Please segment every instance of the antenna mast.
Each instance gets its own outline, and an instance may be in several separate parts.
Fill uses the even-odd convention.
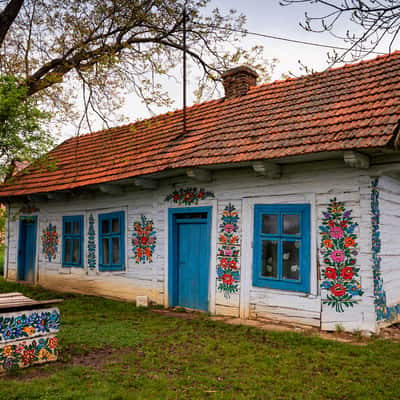
[[[183,10],[183,130],[182,134],[185,135],[187,130],[187,115],[186,111],[187,103],[187,91],[186,72],[187,74],[186,67],[186,55],[187,51],[186,40],[186,23],[187,17],[186,8],[187,0],[184,1]]]

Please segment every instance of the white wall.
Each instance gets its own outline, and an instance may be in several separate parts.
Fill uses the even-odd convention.
[[[210,312],[246,317],[275,318],[334,330],[338,324],[349,330],[358,329],[375,330],[375,317],[373,303],[373,283],[371,267],[370,193],[370,178],[356,169],[349,168],[339,161],[285,165],[281,179],[270,179],[256,176],[251,168],[225,170],[213,173],[214,179],[209,183],[198,183],[186,177],[171,178],[163,181],[159,189],[152,191],[133,188],[123,195],[108,195],[97,192],[93,196],[69,201],[50,201],[34,204],[40,208],[39,219],[40,233],[49,222],[56,225],[61,239],[61,221],[63,215],[85,215],[85,253],[87,246],[88,215],[93,212],[97,224],[97,214],[117,210],[125,210],[127,219],[126,252],[126,272],[95,272],[77,268],[62,268],[60,262],[61,242],[56,260],[48,262],[38,248],[39,282],[48,286],[130,299],[139,294],[147,294],[156,302],[167,304],[168,271],[167,220],[167,207],[177,207],[174,203],[164,201],[165,195],[180,187],[193,186],[215,192],[215,199],[201,201],[199,205],[213,207],[210,283]],[[252,287],[252,262],[253,204],[310,202],[312,211],[312,230],[311,293],[307,294]],[[354,219],[360,225],[357,232],[360,252],[357,258],[357,265],[360,269],[361,281],[364,293],[358,305],[339,314],[332,308],[322,304],[319,283],[319,226],[324,211],[333,197],[345,203],[345,207],[352,210]],[[240,261],[241,267],[241,292],[227,299],[216,290],[216,254],[218,229],[221,213],[229,202],[234,204],[240,215],[239,225],[242,233]],[[157,233],[157,243],[153,263],[136,264],[133,258],[131,241],[134,221],[139,219],[141,214],[153,219]],[[18,225],[16,221],[11,223],[10,237],[9,270],[16,271],[16,247],[18,235]],[[16,214],[21,205],[15,203],[11,212]]]

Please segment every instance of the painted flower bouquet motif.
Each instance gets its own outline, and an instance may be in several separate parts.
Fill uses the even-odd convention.
[[[49,262],[56,258],[56,254],[58,250],[59,238],[56,228],[56,226],[50,223],[43,231],[41,236],[42,248],[42,253],[45,254]]]
[[[90,214],[89,218],[88,239],[88,243],[87,247],[88,253],[87,252],[88,265],[90,269],[94,269],[96,266],[96,248],[95,235],[94,222],[94,218],[92,214]]]
[[[22,367],[26,367],[32,364],[55,360],[57,359],[58,351],[58,342],[57,337],[49,337],[47,338],[41,338],[37,340],[25,341],[21,341],[14,344],[5,345],[4,347],[0,348],[0,370],[8,370]]]
[[[321,241],[321,254],[323,258],[324,268],[322,272],[323,280],[321,284],[322,288],[328,290],[327,298],[322,303],[334,307],[337,312],[344,312],[345,307],[352,307],[359,301],[354,299],[354,296],[362,296],[363,292],[358,277],[359,268],[355,268],[356,258],[358,254],[355,230],[358,224],[354,222],[351,215],[352,211],[345,209],[343,202],[339,202],[335,199],[331,199],[327,211],[323,213],[323,221],[320,227]]]
[[[3,341],[16,340],[30,337],[34,335],[58,331],[60,324],[60,315],[58,310],[54,310],[50,311],[36,312],[18,315],[8,316],[0,316],[0,342]]]
[[[223,292],[225,297],[229,298],[231,294],[237,293],[240,279],[239,264],[240,246],[238,233],[239,228],[238,224],[239,216],[233,204],[229,203],[225,208],[221,217],[220,231],[219,236],[219,246],[217,252],[217,279],[219,283],[217,287],[219,291]]]
[[[140,263],[153,262],[152,258],[154,253],[156,242],[156,232],[154,228],[154,224],[152,220],[147,218],[142,215],[141,217],[141,221],[134,222],[134,229],[132,241],[133,248],[132,249],[134,253],[135,257],[135,262]]]
[[[214,193],[206,191],[202,188],[199,189],[191,187],[186,188],[182,188],[178,190],[174,190],[173,192],[169,194],[165,197],[165,201],[169,201],[171,200],[175,203],[179,205],[187,205],[198,204],[199,200],[203,200],[209,198],[215,198]]]

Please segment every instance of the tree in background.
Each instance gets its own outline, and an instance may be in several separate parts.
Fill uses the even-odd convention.
[[[400,2],[397,0],[281,0],[280,5],[309,4],[309,6],[318,10],[316,15],[312,15],[306,11],[305,16],[305,22],[300,24],[305,30],[313,32],[328,32],[335,37],[343,39],[348,44],[348,48],[345,52],[340,54],[335,52],[329,54],[329,60],[334,63],[348,60],[357,61],[374,52],[380,44],[386,44],[388,53],[392,51],[396,40],[400,31]],[[347,26],[350,20],[354,29],[353,31],[339,32],[343,26]]]
[[[47,109],[56,110],[61,119],[78,117],[71,112],[76,101],[76,88],[81,86],[84,100],[85,115],[94,114],[106,121],[121,104],[121,100],[126,93],[135,93],[149,105],[170,105],[170,98],[159,83],[158,76],[171,76],[181,64],[183,45],[183,1],[168,0],[0,0],[5,6],[0,19],[4,21],[3,29],[8,32],[3,35],[0,28],[0,44],[3,37],[0,53],[0,74],[11,75],[24,79],[27,97],[37,96]],[[217,9],[211,11],[208,7],[211,0],[186,0],[187,57],[202,71],[198,84],[199,96],[212,94],[215,88],[212,84],[219,80],[219,74],[235,64],[249,63],[267,80],[270,64],[260,57],[262,50],[259,46],[247,51],[238,44],[244,35],[231,31],[244,29],[245,17],[232,11],[225,16]],[[78,125],[89,121],[86,117]]]
[[[45,132],[41,127],[42,123],[47,120],[48,115],[42,112],[37,108],[35,99],[27,96],[27,88],[20,83],[13,77],[0,77],[0,180],[10,178],[14,172],[17,162],[26,161],[31,161],[41,156],[49,149],[53,142],[50,134]]]

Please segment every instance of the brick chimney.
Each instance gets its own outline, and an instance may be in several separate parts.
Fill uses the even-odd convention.
[[[223,85],[225,92],[225,99],[230,99],[235,98],[246,95],[251,86],[255,86],[258,75],[255,71],[250,68],[246,66],[240,66],[229,70],[222,74]]]

